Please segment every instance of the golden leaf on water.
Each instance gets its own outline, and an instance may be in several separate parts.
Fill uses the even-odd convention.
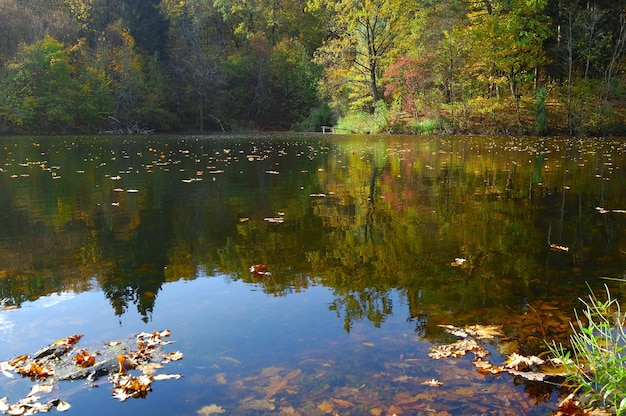
[[[23,354],[9,361],[9,365],[12,367],[13,367],[19,363],[26,360],[29,357],[28,354]]]
[[[94,355],[89,353],[86,349],[84,349],[75,355],[75,362],[79,367],[84,368],[90,367],[94,365],[96,360]]]
[[[227,412],[222,407],[215,404],[214,404],[209,405],[203,406],[203,407],[196,411],[197,414],[201,416],[209,416],[213,414],[218,414]]]

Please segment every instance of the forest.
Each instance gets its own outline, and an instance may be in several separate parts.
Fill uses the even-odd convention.
[[[333,126],[338,133],[404,133],[626,135],[626,6],[610,0],[89,0],[0,0],[0,134],[55,134],[238,131],[320,131],[321,126]]]

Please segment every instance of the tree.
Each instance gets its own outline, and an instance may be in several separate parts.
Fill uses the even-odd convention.
[[[168,21],[161,11],[160,6],[160,0],[125,0],[123,4],[123,19],[127,27],[134,39],[137,46],[145,51],[150,55],[163,52],[165,47],[167,30],[169,25]]]
[[[358,106],[368,107],[372,112],[381,96],[381,87],[378,80],[393,57],[402,53],[396,46],[398,39],[406,35],[411,27],[410,23],[415,11],[415,3],[396,0],[341,0],[336,2],[328,0],[311,0],[308,6],[310,10],[326,10],[331,17],[328,39],[316,52],[316,61],[326,69],[326,80],[331,88],[335,88],[339,91],[330,91],[331,95],[349,94],[349,101]],[[363,90],[363,86],[370,92],[367,96]]]
[[[172,24],[170,28],[170,44],[168,50],[169,59],[174,78],[180,81],[175,89],[179,100],[189,106],[194,107],[198,120],[194,127],[202,132],[205,128],[205,122],[207,99],[215,82],[218,71],[219,54],[223,51],[226,28],[218,13],[204,2],[200,1],[191,1],[181,4],[173,4],[168,7]],[[212,115],[223,131],[224,127],[220,119]],[[186,97],[195,97],[194,103],[188,101]],[[179,107],[179,113],[184,114],[185,110]]]
[[[45,133],[71,130],[75,125],[76,109],[84,98],[81,93],[78,80],[72,75],[70,63],[64,45],[49,36],[36,43],[23,48],[15,62],[9,65],[9,82],[6,88],[7,94],[7,103],[17,125],[22,127],[27,131],[39,133]]]
[[[472,8],[469,15],[472,25],[468,28],[472,43],[473,62],[469,64],[477,71],[476,76],[487,81],[490,98],[500,95],[502,87],[508,87],[515,109],[517,125],[521,129],[520,99],[522,92],[521,84],[532,82],[533,89],[536,84],[538,68],[546,64],[546,57],[542,45],[549,35],[549,19],[539,12],[545,8],[548,0],[521,0],[499,1],[485,0],[484,8]]]

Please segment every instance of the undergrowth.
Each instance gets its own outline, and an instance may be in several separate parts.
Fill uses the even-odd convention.
[[[607,410],[619,416],[626,415],[626,339],[625,324],[626,314],[622,312],[619,304],[616,299],[612,298],[609,289],[605,285],[607,300],[602,302],[592,291],[588,300],[581,299],[584,305],[582,316],[575,310],[576,323],[572,324],[573,334],[570,339],[571,343],[571,351],[566,350],[562,345],[557,345],[553,342],[549,347],[551,351],[566,367],[567,373],[566,384],[576,390],[586,406],[596,406]]]

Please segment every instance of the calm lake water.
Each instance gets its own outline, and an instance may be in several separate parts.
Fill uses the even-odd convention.
[[[504,334],[483,342],[492,363],[501,365],[512,352],[528,355],[545,353],[545,341],[567,342],[570,321],[589,289],[602,293],[605,283],[619,300],[623,286],[609,278],[624,278],[626,207],[626,140],[608,139],[360,136],[287,134],[243,136],[27,137],[0,139],[0,300],[0,361],[36,351],[62,337],[84,334],[78,345],[97,352],[108,341],[127,339],[137,332],[170,329],[173,343],[162,349],[183,352],[183,359],[164,364],[158,373],[184,375],[179,379],[154,381],[145,399],[116,400],[107,381],[59,381],[40,401],[61,398],[73,406],[65,414],[279,415],[547,415],[557,407],[559,391],[555,386],[509,375],[481,375],[472,363],[472,354],[438,361],[429,357],[429,348],[456,340],[439,325],[500,325]],[[0,374],[0,395],[13,404],[28,394],[34,384],[31,379]],[[250,267],[262,264],[272,274],[251,273]],[[441,386],[421,384],[436,378]]]

